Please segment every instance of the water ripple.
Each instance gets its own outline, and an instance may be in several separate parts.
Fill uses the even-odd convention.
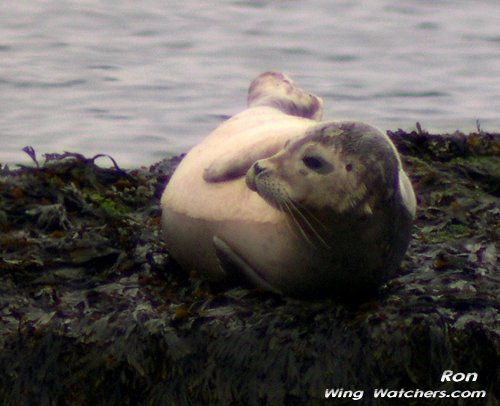
[[[12,80],[0,79],[0,84],[4,84],[9,85],[15,88],[21,89],[30,88],[34,89],[37,88],[41,89],[54,88],[67,88],[79,86],[86,84],[86,80],[81,79],[77,79],[60,82],[42,82],[31,80]]]
[[[374,94],[373,98],[417,98],[438,97],[446,97],[451,95],[445,92],[433,91],[392,91],[390,92],[385,92]]]

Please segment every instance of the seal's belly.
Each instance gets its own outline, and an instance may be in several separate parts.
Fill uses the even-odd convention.
[[[279,223],[248,221],[212,221],[205,219],[195,218],[166,209],[163,213],[163,228],[166,242],[173,258],[185,269],[195,271],[215,281],[223,281],[230,276],[223,270],[217,257],[213,241],[214,236],[226,241],[242,259],[257,272],[279,283],[279,279],[288,279],[287,274],[302,272],[308,256],[304,256],[304,250],[297,249],[297,237],[290,228],[283,216],[283,222]]]

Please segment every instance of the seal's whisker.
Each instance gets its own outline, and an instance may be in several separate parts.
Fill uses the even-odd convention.
[[[300,208],[292,202],[291,201],[292,206],[296,212],[303,220],[312,232],[316,237],[326,248],[327,248],[331,247],[329,245],[323,238],[317,229],[311,222],[308,217],[304,214]],[[318,221],[320,220],[315,219]]]
[[[308,208],[304,206],[300,206],[300,210],[304,212],[306,216],[312,220],[314,220],[318,225],[319,226],[325,230],[327,230],[327,227],[325,223],[323,222],[311,212]]]
[[[277,203],[279,210],[289,214],[293,221],[293,223],[295,223],[297,227],[300,227],[293,215],[293,214],[287,205],[281,203]],[[297,234],[297,232],[295,228],[290,221],[287,221],[286,224],[289,229],[293,234]]]
[[[286,203],[279,200],[273,200],[272,204],[280,211],[287,213],[291,215],[292,215],[289,208]],[[287,222],[288,226],[289,226],[291,231],[294,232],[296,232],[295,231],[291,225],[290,222]]]
[[[294,202],[290,200],[288,200],[289,206],[302,220],[308,227],[311,231],[312,233],[320,242],[322,244],[327,248],[329,248],[330,247],[322,237],[315,227],[314,226],[309,220],[307,216],[298,208],[296,204],[292,203]],[[307,234],[304,229],[303,233]]]
[[[309,237],[307,233],[300,222],[297,218],[295,214],[296,212],[292,202],[290,201],[283,201],[283,206],[289,214],[294,223],[302,236],[307,242],[313,246],[314,246],[314,244]]]

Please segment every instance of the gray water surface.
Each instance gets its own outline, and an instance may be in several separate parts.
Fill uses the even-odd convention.
[[[26,145],[32,145],[39,154],[48,152],[77,151],[89,156],[99,153],[110,153],[124,167],[147,165],[167,156],[185,151],[206,135],[222,120],[244,108],[248,84],[258,73],[268,70],[285,71],[301,87],[322,96],[325,102],[325,119],[360,119],[383,129],[413,129],[417,120],[425,129],[446,132],[474,130],[478,119],[483,130],[500,131],[500,0],[417,0],[209,1],[119,0],[97,1],[44,1],[0,2],[0,163],[27,163],[30,159],[20,150]]]

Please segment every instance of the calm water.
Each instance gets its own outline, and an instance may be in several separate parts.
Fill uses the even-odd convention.
[[[485,130],[500,131],[500,0],[387,0],[239,1],[151,0],[139,2],[129,0],[85,1],[38,1],[0,2],[0,163],[29,163],[29,158],[19,150],[26,145],[34,146],[39,155],[46,152],[77,151],[89,156],[98,153],[109,153],[124,167],[147,165],[169,155],[185,151],[213,129],[224,118],[244,109],[247,85],[261,70],[279,70],[288,73],[298,85],[323,97],[325,101],[325,119],[349,118],[362,120],[384,129],[412,129],[418,120],[424,128],[438,131],[473,130],[478,119]]]

